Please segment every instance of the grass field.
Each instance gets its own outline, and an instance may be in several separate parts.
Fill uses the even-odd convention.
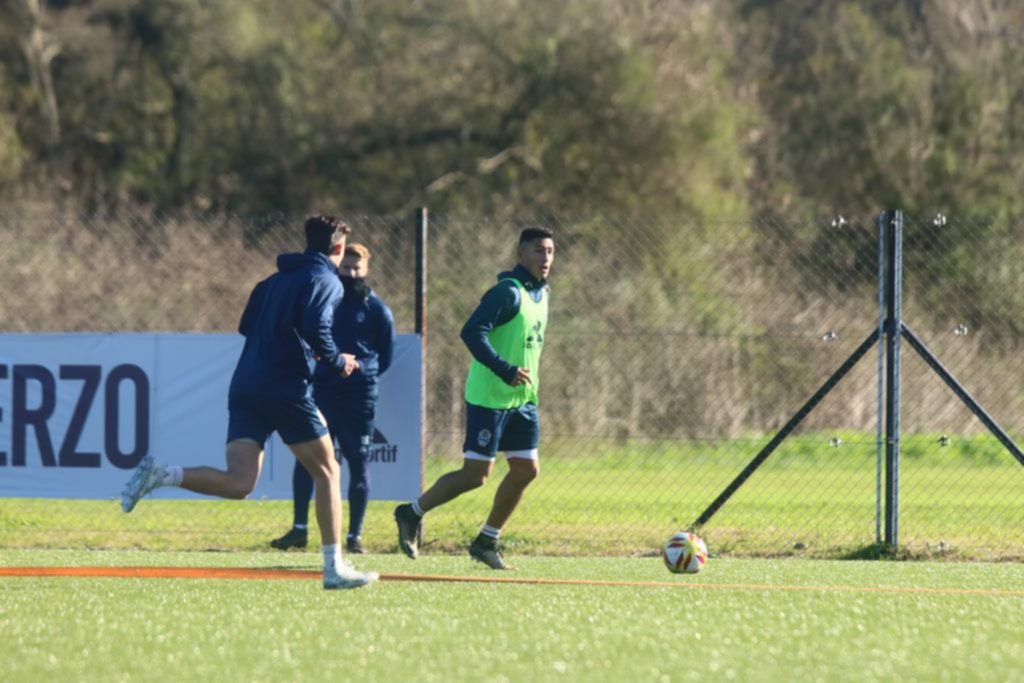
[[[386,581],[359,591],[325,593],[316,580],[275,580],[0,577],[0,670],[4,681],[265,681],[304,680],[419,681],[549,681],[822,680],[987,681],[1016,679],[1024,664],[1019,615],[1024,605],[1024,567],[1015,564],[860,562],[716,559],[698,576],[671,576],[657,559],[519,557],[514,577],[667,583],[647,586],[551,585]],[[0,566],[203,566],[319,568],[319,554],[215,553],[3,550]],[[360,565],[394,575],[408,573],[485,577],[493,574],[461,557],[435,556],[412,562],[403,557],[371,555],[360,559]]]
[[[531,487],[503,537],[513,553],[537,555],[650,555],[675,530],[688,526],[755,454],[764,441],[686,446],[671,442],[622,445],[592,439],[551,442],[551,450],[562,455],[543,459],[541,476]],[[823,558],[860,557],[875,541],[876,468],[873,436],[845,433],[842,448],[829,448],[827,436],[804,436],[785,443],[702,530],[714,554],[732,556],[792,555]],[[905,438],[900,510],[902,551],[906,556],[1016,560],[1024,555],[1024,469],[992,439],[956,440],[947,448],[937,448],[935,434]],[[183,550],[258,550],[289,527],[292,507],[285,501],[173,501],[147,498],[130,516],[122,513],[114,497],[107,501],[0,499],[0,548],[85,548]],[[496,480],[429,514],[426,525],[427,553],[459,552],[481,525],[496,485]],[[368,548],[381,553],[396,551],[391,502],[371,502],[364,535]],[[425,476],[428,483],[455,464],[451,460],[431,459]]]

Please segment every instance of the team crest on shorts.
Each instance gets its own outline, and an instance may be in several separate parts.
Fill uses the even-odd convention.
[[[482,429],[478,434],[478,445],[481,447],[486,447],[491,439],[491,432],[487,429]]]

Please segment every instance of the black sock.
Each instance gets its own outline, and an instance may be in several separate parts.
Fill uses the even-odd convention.
[[[314,492],[314,483],[312,477],[301,463],[296,461],[293,473],[293,526],[307,526],[310,502]]]

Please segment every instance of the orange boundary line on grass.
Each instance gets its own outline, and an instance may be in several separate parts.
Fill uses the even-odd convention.
[[[497,583],[510,584],[624,587],[649,587],[750,590],[929,594],[1010,597],[1024,597],[1024,590],[939,588],[775,585],[771,584],[699,583],[684,579],[672,582],[654,581],[649,582],[498,577],[484,577],[404,574],[382,574],[380,578],[385,581]],[[251,568],[192,567],[85,567],[0,567],[0,577],[75,577],[221,579],[320,579],[322,575],[318,570]]]

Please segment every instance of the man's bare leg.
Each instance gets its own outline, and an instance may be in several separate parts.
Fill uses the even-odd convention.
[[[315,511],[323,545],[336,545],[340,544],[342,515],[338,467],[330,437],[325,435],[319,439],[290,445],[289,447],[298,460],[310,473],[314,481],[315,491]]]
[[[263,445],[247,439],[237,439],[228,443],[226,449],[227,470],[205,467],[183,468],[180,487],[198,493],[232,499],[243,499],[254,490],[261,470],[263,455]]]
[[[509,470],[498,486],[492,507],[486,523],[490,527],[501,529],[508,520],[520,502],[526,488],[539,475],[539,464],[537,460],[524,458],[508,458]]]
[[[180,487],[198,493],[232,499],[242,499],[249,495],[256,486],[262,465],[263,445],[248,439],[237,439],[228,443],[226,449],[227,470],[205,467],[186,468],[158,463],[151,455],[146,455],[139,463],[121,494],[121,506],[125,513],[132,512],[140,499],[155,489],[163,487]]]
[[[515,457],[508,457],[509,471],[500,483],[487,521],[476,538],[470,545],[469,553],[472,558],[485,564],[494,570],[506,570],[511,568],[505,561],[499,545],[499,538],[502,528],[517,507],[526,488],[539,472],[538,461],[534,459]]]
[[[341,503],[338,467],[331,439],[326,435],[319,439],[290,445],[290,449],[299,461],[309,472],[314,481],[315,491],[315,507],[318,524],[320,528],[324,560],[324,589],[339,589],[356,588],[367,585],[377,580],[379,576],[376,572],[360,572],[342,563],[340,542],[341,534]]]
[[[461,469],[449,472],[443,475],[413,503],[399,505],[395,510],[394,514],[398,529],[399,546],[403,553],[414,560],[418,555],[418,548],[422,531],[422,516],[425,512],[441,505],[468,491],[478,488],[485,483],[493,468],[493,460],[488,461],[464,459]]]
[[[261,470],[264,446],[248,439],[238,439],[228,443],[226,452],[227,470],[208,467],[183,468],[180,486],[193,492],[233,499],[243,499],[254,490]],[[341,503],[336,461],[330,439],[326,435],[318,439],[291,445],[290,449],[312,475],[316,489],[316,510],[323,545],[337,545],[340,537],[341,517]]]
[[[420,508],[424,513],[441,505],[471,490],[481,487],[487,480],[493,468],[494,460],[488,461],[465,459],[461,469],[449,472],[441,476],[427,491],[422,494],[417,501]]]

